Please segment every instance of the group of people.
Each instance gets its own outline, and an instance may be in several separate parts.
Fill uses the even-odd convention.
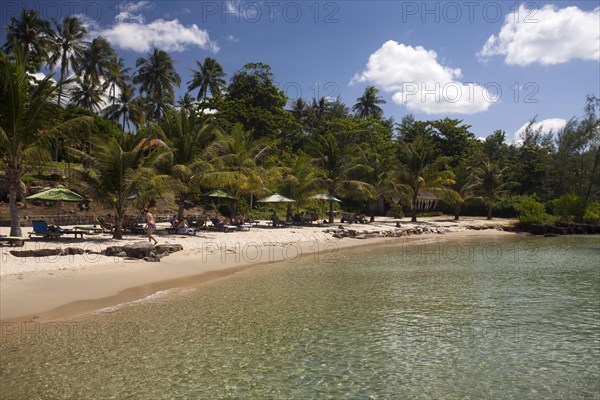
[[[292,218],[292,222],[294,223],[303,224],[311,224],[313,221],[313,219],[310,213],[311,212],[301,212],[303,213],[299,213],[293,214]]]
[[[347,222],[348,223],[365,223],[368,221],[367,220],[364,214],[356,214],[350,215],[346,214],[342,214],[342,216],[340,222],[341,223]]]

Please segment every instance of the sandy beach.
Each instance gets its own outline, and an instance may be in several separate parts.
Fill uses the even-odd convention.
[[[62,239],[58,241],[30,241],[22,248],[0,247],[0,321],[48,320],[69,317],[144,298],[165,290],[196,285],[233,274],[254,266],[272,263],[294,263],[306,258],[322,263],[331,262],[339,252],[354,251],[369,252],[377,246],[416,242],[420,243],[451,241],[482,236],[489,237],[513,234],[501,230],[502,226],[514,224],[514,220],[500,219],[489,221],[479,218],[464,218],[457,222],[449,217],[422,218],[418,223],[411,223],[406,219],[400,221],[401,227],[396,227],[397,219],[381,218],[370,224],[341,224],[346,228],[375,237],[363,240],[351,238],[334,238],[331,230],[339,228],[340,224],[327,227],[309,226],[282,228],[253,227],[250,231],[224,233],[211,231],[199,231],[196,236],[169,234],[160,225],[157,237],[160,243],[177,243],[183,245],[183,250],[164,258],[159,263],[105,256],[98,253],[107,247],[146,240],[143,235],[126,235],[122,241],[114,240],[107,234],[91,235],[81,239]],[[58,247],[79,247],[89,252],[81,255],[18,258],[10,254],[10,250],[53,248]],[[386,237],[390,233],[417,229],[438,228],[444,233],[428,233]],[[8,227],[1,227],[0,234],[8,234]],[[473,227],[485,227],[489,229],[478,230]]]

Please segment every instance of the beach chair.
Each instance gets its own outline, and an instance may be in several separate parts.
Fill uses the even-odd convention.
[[[47,222],[43,221],[32,221],[32,225],[33,231],[28,233],[30,239],[33,236],[40,236],[45,239],[52,239],[62,237],[63,233],[59,231],[50,231]]]

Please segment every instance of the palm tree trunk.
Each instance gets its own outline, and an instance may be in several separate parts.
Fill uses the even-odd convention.
[[[457,203],[455,206],[455,211],[454,220],[458,221],[460,218],[460,210],[461,206],[460,203]]]
[[[413,196],[412,203],[411,218],[411,222],[417,222],[417,205],[418,193],[418,189]]]
[[[368,200],[368,205],[370,216],[370,222],[374,222],[375,220],[375,214],[376,202],[373,200]]]
[[[113,234],[113,239],[116,239],[121,240],[123,237],[123,227],[124,217],[125,217],[122,212],[122,211],[117,210],[116,217],[116,219]]]
[[[334,220],[334,206],[333,201],[330,201],[329,214],[329,223],[332,224],[333,224]]]
[[[492,209],[493,205],[494,204],[490,203],[488,209],[487,221],[488,220],[492,220]]]
[[[231,218],[235,218],[237,214],[238,199],[232,201],[231,216]]]
[[[8,196],[9,198],[9,204],[11,219],[11,225],[10,236],[15,236],[20,237],[22,234],[19,219],[17,203],[17,195],[20,191],[20,183],[21,185],[20,175],[17,170],[10,168],[7,171],[8,184],[9,192]]]
[[[287,222],[291,221],[292,211],[292,204],[290,203],[287,204],[286,213],[286,222]]]
[[[181,221],[184,219],[184,199],[180,199],[178,203],[178,211],[177,218],[180,222]]]

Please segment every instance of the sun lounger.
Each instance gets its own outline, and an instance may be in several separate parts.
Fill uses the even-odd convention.
[[[1,246],[5,243],[9,245],[10,246],[15,246],[19,247],[24,245],[24,242],[29,240],[30,239],[26,237],[22,237],[10,236],[0,235],[0,246]]]
[[[51,229],[45,221],[32,221],[33,232],[29,232],[29,239],[33,236],[40,236],[45,239],[52,239],[59,238],[63,235],[73,234],[76,239],[78,235],[82,238],[86,232],[81,230],[69,229],[65,229],[58,227]]]

